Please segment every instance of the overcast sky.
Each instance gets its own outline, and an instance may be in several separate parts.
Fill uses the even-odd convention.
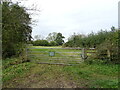
[[[54,32],[61,32],[66,38],[66,39],[75,32],[76,33],[88,34],[89,33],[93,31],[94,32],[96,32],[100,30],[101,29],[106,29],[110,30],[111,26],[115,26],[117,29],[118,25],[118,1],[120,0],[27,0],[24,4],[25,6],[30,7],[34,4],[37,6],[36,8],[41,11],[37,14],[39,15],[32,15],[32,18],[38,21],[35,23],[38,25],[33,26],[33,30],[32,34],[33,38],[35,35],[42,35],[46,37],[49,33]]]

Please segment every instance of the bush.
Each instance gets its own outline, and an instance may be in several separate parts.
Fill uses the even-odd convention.
[[[25,48],[25,44],[29,41],[30,41],[32,37],[31,36],[32,30],[31,25],[30,27],[31,21],[30,14],[27,12],[25,7],[23,7],[17,3],[14,3],[10,0],[4,0],[2,4],[1,2],[0,4],[2,7],[2,14],[3,14],[1,18],[2,18],[3,22],[1,24],[3,28],[2,29],[2,57],[5,58],[10,58],[14,56],[18,57],[21,52],[22,54],[22,50]],[[19,19],[18,17],[19,15]]]
[[[110,43],[112,42],[107,42],[107,41],[103,43],[97,47],[97,49],[96,58],[106,61],[106,62],[119,63],[118,58],[118,46],[113,44]]]
[[[35,40],[37,41],[33,41],[33,45],[36,46],[49,46],[49,42],[46,40]]]
[[[48,44],[51,46],[58,46],[58,43],[54,41],[52,41]]]

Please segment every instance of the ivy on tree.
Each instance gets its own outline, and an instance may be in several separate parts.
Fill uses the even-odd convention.
[[[14,3],[5,1],[2,4],[1,2],[2,8],[2,22],[3,20],[2,25],[2,45],[3,47],[2,54],[4,58],[14,56],[14,55],[17,56],[21,54],[25,47],[25,44],[29,41],[30,41],[32,37],[31,36],[32,29],[30,25],[31,24],[31,20],[30,16],[27,12],[25,7],[19,6],[18,3]]]

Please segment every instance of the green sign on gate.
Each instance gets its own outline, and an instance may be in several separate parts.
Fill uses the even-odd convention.
[[[55,52],[54,51],[50,51],[49,54],[49,56],[55,56]]]

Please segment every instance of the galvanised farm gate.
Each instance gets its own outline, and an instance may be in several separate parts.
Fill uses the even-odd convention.
[[[75,65],[80,63],[84,61],[85,60],[82,60],[87,58],[87,52],[86,54],[84,49],[81,50],[81,48],[28,48],[27,50],[27,54],[28,58],[30,61],[42,64],[53,64],[68,65]]]

